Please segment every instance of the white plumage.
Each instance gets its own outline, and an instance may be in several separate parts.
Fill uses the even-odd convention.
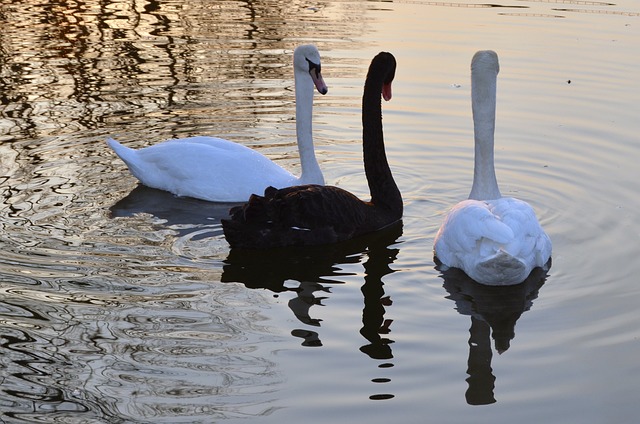
[[[215,137],[201,136],[171,140],[137,150],[126,147],[111,138],[106,142],[127,165],[131,173],[144,185],[167,191],[179,196],[187,196],[210,201],[229,202],[247,201],[252,193],[262,194],[267,186],[281,188],[302,184],[324,184],[324,179],[315,156],[312,134],[312,113],[314,85],[321,94],[326,94],[327,88],[321,74],[320,54],[314,45],[303,45],[295,49],[294,57],[295,95],[296,99],[296,131],[301,164],[301,176],[297,177],[258,152],[238,143]]]
[[[480,51],[475,54],[472,61],[472,104],[474,120],[475,153],[474,164],[474,179],[469,199],[456,204],[447,215],[435,238],[434,253],[438,261],[448,267],[460,268],[475,281],[489,285],[508,285],[517,284],[525,280],[534,268],[548,266],[552,248],[550,239],[541,227],[531,206],[522,200],[501,196],[495,175],[494,160],[494,140],[497,75],[499,71],[498,57],[494,51]]]

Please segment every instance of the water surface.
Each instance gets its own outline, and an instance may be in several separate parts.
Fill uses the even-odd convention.
[[[637,314],[640,241],[637,157],[640,122],[637,117],[640,9],[636,2],[534,1],[476,2],[376,1],[172,1],[0,2],[3,30],[0,36],[0,336],[0,418],[6,422],[202,423],[247,421],[362,422],[494,422],[632,423],[639,412],[640,333]],[[197,134],[222,136],[257,149],[294,172],[298,172],[291,54],[297,44],[313,42],[320,48],[329,95],[315,98],[314,139],[326,181],[367,197],[361,154],[360,98],[368,61],[380,50],[392,51],[398,61],[393,100],[383,106],[388,158],[406,204],[403,225],[365,239],[326,248],[278,251],[256,256],[231,253],[218,224],[230,206],[180,198],[140,187],[103,141],[110,135],[133,147]],[[473,157],[469,64],[474,51],[496,49],[500,58],[495,164],[502,192],[530,201],[554,243],[553,264],[548,274],[535,274],[524,284],[504,290],[483,287],[456,273],[440,273],[432,259],[433,237],[448,208],[469,194]]]

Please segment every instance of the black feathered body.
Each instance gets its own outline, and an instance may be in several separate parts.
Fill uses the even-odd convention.
[[[386,214],[370,202],[364,202],[349,192],[334,186],[306,185],[277,190],[269,187],[263,196],[253,195],[247,203],[231,210],[231,219],[223,222],[223,226],[227,240],[231,246],[238,248],[267,248],[289,246],[307,246],[333,243],[343,241],[381,229],[401,219],[401,215],[389,209]]]

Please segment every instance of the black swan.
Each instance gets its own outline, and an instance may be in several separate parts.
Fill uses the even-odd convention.
[[[260,249],[289,246],[308,246],[339,242],[382,229],[400,220],[403,212],[403,203],[401,194],[393,178],[385,153],[382,122],[381,95],[386,101],[391,99],[391,84],[395,75],[396,63],[394,55],[382,51],[371,62],[365,84],[362,105],[364,167],[372,199],[366,203],[349,192],[334,186],[306,185],[277,189],[270,187],[265,190],[264,196],[253,195],[244,205],[231,208],[229,220],[221,220],[225,236],[232,248]]]

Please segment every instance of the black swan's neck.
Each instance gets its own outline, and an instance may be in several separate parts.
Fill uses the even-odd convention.
[[[366,79],[362,103],[363,146],[364,162],[365,171],[371,195],[371,203],[378,207],[402,212],[402,200],[400,192],[393,178],[388,162],[385,151],[383,132],[381,97],[386,72],[381,68],[372,65]]]

